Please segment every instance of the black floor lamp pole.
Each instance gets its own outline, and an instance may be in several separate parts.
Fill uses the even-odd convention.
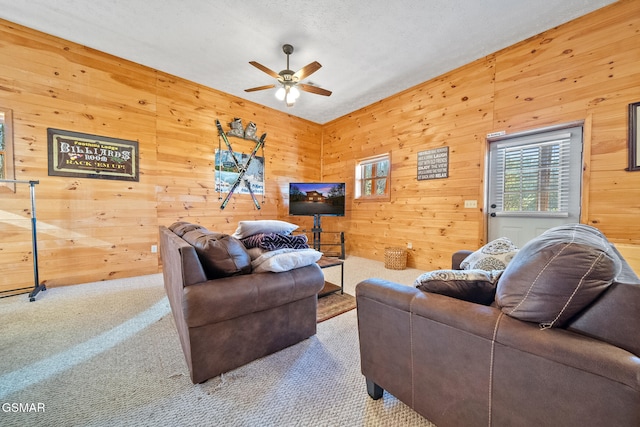
[[[45,291],[47,287],[43,284],[40,284],[39,280],[38,265],[37,234],[37,221],[36,216],[35,193],[35,185],[40,183],[38,181],[32,180],[28,181],[14,180],[0,180],[2,182],[20,184],[29,184],[30,188],[31,210],[31,220],[32,238],[33,258],[34,280],[34,288],[29,294],[29,298],[31,302],[35,301],[35,296],[41,291]],[[4,291],[5,292],[19,291],[23,289],[14,289],[16,290]]]

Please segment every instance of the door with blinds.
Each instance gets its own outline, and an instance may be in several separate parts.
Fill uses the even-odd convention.
[[[580,216],[582,180],[582,126],[543,131],[489,141],[488,202],[488,241],[501,237],[508,237],[519,247],[548,229],[558,225],[579,222]]]

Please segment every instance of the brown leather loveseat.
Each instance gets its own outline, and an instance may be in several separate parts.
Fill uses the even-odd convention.
[[[164,283],[192,381],[196,384],[297,343],[316,333],[317,294],[324,285],[324,275],[315,263],[288,271],[252,273],[248,255],[239,240],[227,235],[211,232],[198,225],[181,222],[168,227],[160,226],[160,245]]]
[[[377,279],[364,280],[356,287],[361,366],[369,394],[374,399],[381,398],[386,390],[438,426],[640,426],[640,280],[615,248],[594,228],[576,224],[549,230],[520,249],[503,271],[487,273],[488,280],[497,279],[493,297],[481,304],[473,301],[486,283],[479,279],[465,280],[462,272],[455,271],[471,251],[454,254],[452,271],[441,271],[422,282],[430,291]],[[437,277],[454,279],[437,281]]]

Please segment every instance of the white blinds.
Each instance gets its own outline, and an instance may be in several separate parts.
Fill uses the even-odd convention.
[[[492,201],[496,206],[494,211],[497,215],[508,214],[515,215],[519,214],[547,216],[568,216],[570,183],[570,151],[571,133],[565,133],[546,138],[542,137],[525,138],[514,141],[497,142],[494,173],[496,187],[495,196]]]

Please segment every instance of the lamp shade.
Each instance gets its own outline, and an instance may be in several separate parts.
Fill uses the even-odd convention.
[[[287,82],[282,84],[284,85],[276,91],[275,96],[279,101],[285,101],[287,106],[293,106],[300,95],[300,91],[292,84]]]

